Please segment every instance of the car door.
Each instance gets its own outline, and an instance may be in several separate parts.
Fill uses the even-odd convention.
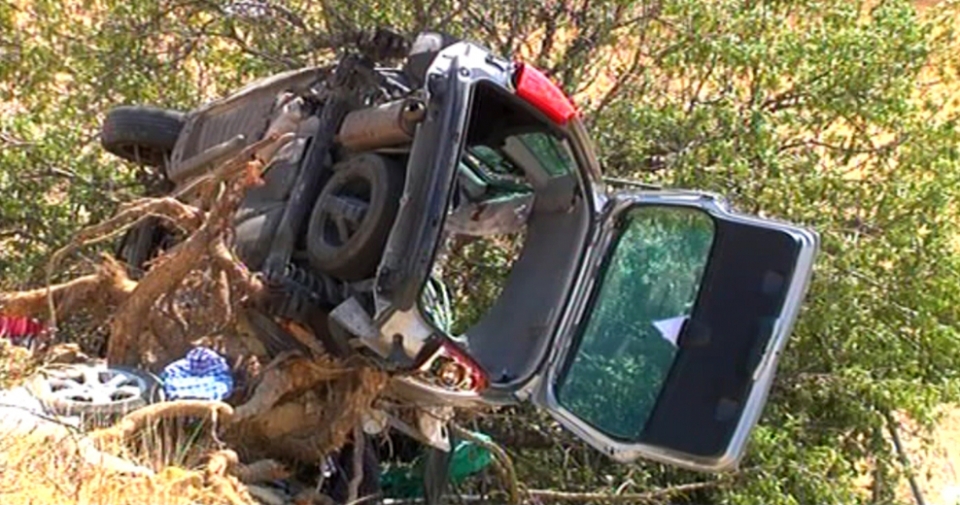
[[[806,291],[819,241],[816,232],[789,224],[738,214],[711,195],[654,191],[617,194],[606,205],[581,275],[558,329],[556,345],[540,377],[533,399],[569,430],[615,460],[626,462],[640,457],[696,470],[718,471],[736,468],[763,408],[776,371],[778,358],[790,333]]]

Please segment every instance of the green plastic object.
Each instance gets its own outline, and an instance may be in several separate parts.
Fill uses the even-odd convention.
[[[453,456],[450,463],[450,478],[452,483],[459,484],[467,478],[480,472],[493,462],[493,456],[488,449],[471,441],[461,440],[455,444]],[[479,433],[472,433],[478,438],[487,442],[492,442],[489,436]]]
[[[407,465],[401,466],[396,466],[390,465],[381,474],[380,483],[384,494],[388,497],[400,499],[421,498],[423,494],[421,481],[415,477],[413,468]]]
[[[387,495],[394,498],[421,498],[423,494],[423,457],[419,456],[411,465],[390,465],[381,474],[381,486]],[[465,440],[460,440],[455,443],[449,466],[449,478],[451,483],[460,484],[469,477],[480,472],[492,463],[493,456],[488,449],[473,442]],[[477,438],[487,441],[491,441],[490,437],[481,433],[473,433]]]

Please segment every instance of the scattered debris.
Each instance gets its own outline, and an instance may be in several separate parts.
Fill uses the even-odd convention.
[[[116,261],[105,257],[95,273],[42,289],[0,294],[0,310],[9,315],[5,327],[25,334],[40,328],[39,322],[24,329],[21,323],[45,316],[51,327],[79,311],[100,314],[111,321],[105,363],[89,363],[79,347],[52,346],[34,359],[47,363],[11,401],[19,414],[7,416],[0,426],[0,441],[16,439],[18,448],[32,442],[56,445],[59,462],[76,458],[105,472],[174,482],[185,495],[188,488],[204,488],[232,504],[253,503],[254,495],[278,501],[266,484],[288,476],[287,467],[279,462],[316,463],[352,441],[354,428],[386,385],[387,374],[363,362],[345,363],[333,359],[319,346],[272,355],[252,330],[241,306],[263,295],[263,283],[243,266],[226,244],[233,213],[246,188],[258,185],[265,162],[253,156],[281,146],[290,137],[274,135],[252,145],[192,184],[199,196],[189,202],[146,198],[125,206],[115,218],[83,231],[50,261],[55,266],[70,250],[111,237],[148,217],[162,217],[189,236],[176,247],[157,258],[141,279],[133,281]],[[159,446],[192,447],[206,463],[202,472],[172,469],[169,455],[151,463],[146,441],[160,436],[174,439]],[[121,419],[106,427],[87,431],[76,416]],[[324,495],[300,490],[284,502],[324,503]],[[0,462],[15,457],[0,444]],[[248,492],[247,484],[260,485],[254,493]],[[149,370],[161,373],[152,383]],[[21,457],[34,458],[28,450]],[[237,407],[221,402],[230,399]]]
[[[18,316],[8,316],[0,315],[0,339],[5,338],[14,344],[22,347],[33,348],[36,343],[46,335],[46,327],[39,321],[33,318]]]
[[[469,440],[459,440],[453,447],[448,466],[449,470],[449,481],[455,485],[460,484],[469,477],[480,472],[493,463],[493,455],[488,449]],[[388,467],[381,477],[384,491],[391,496],[397,498],[418,498],[423,496],[424,458],[421,454],[412,465]],[[488,442],[492,442],[488,436],[478,433],[473,434],[478,438]]]
[[[230,369],[225,359],[210,348],[204,347],[198,347],[189,351],[183,359],[175,361],[166,366],[160,376],[163,381],[163,387],[168,399],[188,399],[221,400],[226,399],[233,390],[234,382]]]

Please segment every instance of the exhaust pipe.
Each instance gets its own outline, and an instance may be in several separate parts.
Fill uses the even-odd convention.
[[[390,102],[376,107],[354,110],[347,114],[336,137],[337,143],[352,151],[362,151],[401,145],[412,141],[417,123],[424,119],[426,111],[425,103],[417,99],[408,98]]]

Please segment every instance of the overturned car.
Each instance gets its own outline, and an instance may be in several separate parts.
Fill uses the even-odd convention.
[[[478,45],[427,33],[419,37],[398,68],[378,66],[364,54],[348,54],[332,67],[308,68],[272,76],[186,114],[146,107],[119,107],[108,114],[101,136],[105,149],[126,159],[160,167],[173,193],[190,186],[191,180],[274,129],[295,134],[276,154],[264,175],[265,184],[249,191],[235,217],[235,249],[250,269],[260,272],[275,294],[248,315],[274,354],[303,345],[286,333],[291,323],[309,330],[331,354],[365,355],[397,373],[389,392],[424,413],[409,431],[436,448],[449,448],[444,422],[454,408],[530,401],[551,413],[563,426],[617,461],[641,457],[697,470],[716,471],[735,467],[762,410],[782,351],[804,298],[819,240],[812,230],[737,213],[720,197],[696,191],[655,189],[619,190],[605,183],[585,129],[568,97],[535,67],[498,57]],[[442,267],[450,241],[461,235],[483,240],[495,236],[513,236],[519,251],[492,305],[454,335]],[[137,268],[173,241],[158,222],[135,229],[121,244],[119,256]]]

